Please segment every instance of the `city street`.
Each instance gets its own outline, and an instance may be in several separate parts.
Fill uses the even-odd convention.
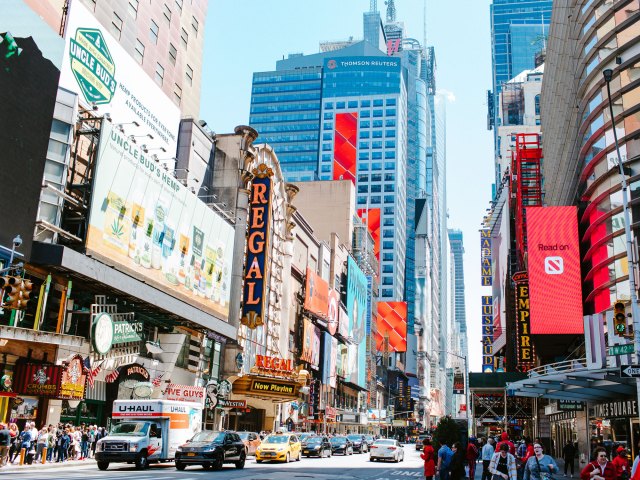
[[[75,462],[63,467],[55,466],[27,466],[19,467],[15,466],[0,470],[2,474],[10,473],[13,477],[25,480],[40,480],[46,477],[62,477],[66,480],[122,479],[131,480],[148,480],[164,478],[169,479],[192,480],[210,478],[249,480],[312,479],[344,479],[389,480],[408,478],[422,478],[422,462],[413,445],[406,445],[405,450],[406,459],[402,463],[370,462],[368,454],[348,456],[333,456],[329,458],[304,458],[300,461],[287,464],[275,463],[257,464],[252,457],[248,460],[244,469],[238,470],[232,465],[227,465],[220,471],[206,471],[199,467],[190,467],[179,473],[172,464],[152,465],[148,470],[140,471],[128,465],[113,465],[106,471],[99,471],[95,463],[85,464]]]

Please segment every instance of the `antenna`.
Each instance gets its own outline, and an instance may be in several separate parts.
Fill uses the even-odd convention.
[[[375,13],[378,11],[377,8],[377,0],[370,0],[370,11],[371,13]]]
[[[389,24],[396,21],[396,10],[394,0],[386,0],[385,3],[387,5],[386,20]]]

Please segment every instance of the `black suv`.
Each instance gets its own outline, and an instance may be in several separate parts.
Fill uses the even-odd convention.
[[[321,458],[326,456],[331,458],[332,452],[332,446],[329,441],[328,437],[320,436],[311,436],[304,439],[301,443],[302,454],[308,457],[313,456],[317,456]]]
[[[359,453],[366,453],[368,450],[368,445],[365,439],[365,436],[361,434],[351,434],[346,437],[352,442],[353,446],[353,451]]]
[[[239,469],[245,468],[246,450],[244,443],[236,432],[220,432],[204,430],[197,434],[185,444],[177,448],[175,456],[175,465],[178,470],[183,470],[189,465],[200,465],[205,469],[209,469],[220,470],[225,463],[233,463]]]

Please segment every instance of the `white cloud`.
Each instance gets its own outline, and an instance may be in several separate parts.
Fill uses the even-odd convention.
[[[447,99],[446,100],[450,103],[454,103],[456,100],[455,94],[451,91],[438,89],[436,93],[437,93],[437,95]]]

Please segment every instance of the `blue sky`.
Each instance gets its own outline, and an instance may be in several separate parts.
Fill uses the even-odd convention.
[[[479,233],[480,223],[491,198],[491,185],[493,180],[492,135],[486,128],[486,91],[491,88],[491,72],[489,0],[427,0],[427,44],[435,46],[437,66],[437,89],[449,98],[447,106],[447,194],[449,227],[463,230],[465,246],[466,315],[469,334],[470,371],[481,371],[481,352],[480,297],[491,293],[489,287],[480,287],[480,250]],[[369,0],[246,0],[242,2],[210,1],[206,29],[201,116],[215,132],[223,133],[232,132],[235,126],[248,123],[252,72],[275,70],[275,61],[293,53],[313,54],[319,51],[318,42],[362,37],[362,13],[369,9]],[[424,0],[396,0],[397,20],[404,21],[406,34],[422,42],[424,37],[423,18]],[[383,0],[378,0],[378,9],[384,17],[386,10]]]

